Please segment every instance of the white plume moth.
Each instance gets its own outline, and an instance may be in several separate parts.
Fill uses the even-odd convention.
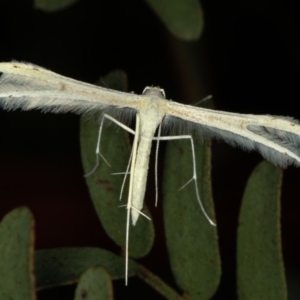
[[[193,177],[189,182],[194,181],[198,201],[203,214],[211,224],[215,225],[205,211],[200,198],[198,190],[193,137],[189,135],[173,136],[166,137],[161,135],[161,128],[182,122],[193,126],[204,134],[221,139],[235,146],[239,146],[247,150],[257,150],[265,158],[276,165],[286,167],[292,164],[300,166],[300,124],[293,118],[264,115],[248,115],[218,111],[190,106],[167,100],[163,90],[155,87],[146,87],[142,95],[121,92],[93,85],[62,76],[37,66],[30,64],[13,62],[11,63],[0,63],[0,104],[3,109],[12,110],[19,108],[23,110],[40,109],[45,112],[62,113],[66,112],[89,113],[103,111],[96,153],[98,167],[99,145],[101,136],[102,126],[105,119],[109,119],[134,135],[132,154],[126,175],[130,174],[129,192],[127,204],[126,249],[126,285],[128,274],[128,249],[130,216],[134,226],[137,221],[142,211],[145,192],[150,152],[153,140],[189,139],[191,143],[193,159]],[[128,113],[136,116],[136,126],[134,131],[115,119],[123,113]],[[157,130],[158,135],[154,137]]]

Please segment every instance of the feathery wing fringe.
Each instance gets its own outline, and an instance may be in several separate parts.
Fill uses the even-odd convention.
[[[217,111],[184,105],[174,102],[169,102],[170,107],[166,123],[174,123],[174,119],[181,119],[192,122],[192,128],[203,136],[215,137],[228,143],[233,146],[238,146],[245,150],[256,150],[266,159],[278,166],[285,167],[293,164],[300,167],[300,126],[298,122],[292,118],[264,115],[251,115],[239,114]]]
[[[20,108],[24,110],[37,109],[56,113],[61,112],[90,113],[102,110],[117,117],[130,116],[132,112],[140,109],[139,104],[142,96],[120,92],[100,87],[68,78],[34,65],[14,62],[12,63],[0,63],[0,70],[2,74],[0,78],[0,106],[9,110]],[[284,167],[293,164],[300,166],[300,124],[291,118],[262,115],[245,115],[211,110],[180,104],[176,102],[169,101],[166,107],[162,108],[166,116],[164,125],[176,125],[179,121],[189,125],[199,133],[221,139],[234,146],[239,146],[246,150],[256,150],[261,153],[263,157],[275,164]]]
[[[30,64],[12,62],[14,63],[0,63],[0,73],[2,73],[0,80],[0,104],[4,109],[11,110],[19,108],[24,110],[37,109],[41,109],[42,111],[58,113],[63,112],[68,112],[83,113],[97,111],[108,107],[112,111],[112,107],[119,108],[126,108],[136,109],[140,100],[140,96],[133,94],[125,93],[104,88],[93,85],[62,76],[37,66]]]

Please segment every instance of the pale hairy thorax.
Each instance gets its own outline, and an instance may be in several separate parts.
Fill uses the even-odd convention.
[[[193,180],[195,184],[197,199],[204,215],[213,226],[215,224],[206,213],[199,196],[195,166],[195,157],[193,139],[191,135],[169,136],[160,136],[160,128],[189,125],[199,134],[217,138],[246,150],[256,150],[266,159],[278,166],[286,167],[292,164],[300,166],[300,127],[299,122],[291,118],[265,115],[238,114],[201,108],[166,100],[163,89],[148,86],[141,95],[116,91],[68,78],[34,65],[25,63],[11,62],[13,63],[0,63],[0,106],[4,109],[9,110],[20,109],[24,110],[39,109],[45,112],[62,113],[68,112],[93,114],[102,111],[101,115],[112,120],[121,119],[125,115],[136,116],[136,125],[130,167],[130,178],[127,208],[126,243],[126,285],[128,270],[128,248],[130,215],[134,226],[142,212],[145,193],[150,153],[153,140],[190,139],[193,155]],[[114,121],[126,130],[133,133],[131,129],[117,121]],[[159,127],[159,135],[154,136]]]

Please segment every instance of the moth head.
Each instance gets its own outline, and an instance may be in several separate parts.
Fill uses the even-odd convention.
[[[145,89],[144,89],[142,94],[145,95],[151,95],[156,96],[160,98],[164,98],[165,99],[166,97],[164,89],[162,89],[158,87],[145,87]]]

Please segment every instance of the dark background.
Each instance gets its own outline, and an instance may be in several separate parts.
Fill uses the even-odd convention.
[[[197,100],[188,87],[191,74],[182,68],[180,47],[149,7],[142,1],[103,1],[83,0],[68,9],[52,14],[34,10],[31,1],[15,1],[3,1],[0,5],[0,61],[17,60],[31,62],[66,76],[92,83],[96,82],[99,77],[116,68],[125,69],[129,78],[129,90],[140,94],[146,85],[158,85],[164,88],[168,98],[185,103]],[[198,44],[193,43],[195,53],[199,52],[202,81],[198,84],[204,87],[200,95],[213,94],[216,109],[242,113],[269,114],[291,116],[300,120],[299,99],[300,33],[299,8],[293,5],[294,1],[263,1],[259,2],[235,1],[202,1],[206,22],[203,36]],[[67,246],[98,246],[118,251],[102,229],[93,208],[84,179],[80,158],[79,137],[79,117],[71,114],[62,115],[44,114],[37,112],[8,112],[1,110],[0,115],[0,160],[1,217],[17,206],[27,205],[35,215],[37,235],[36,248]],[[222,283],[215,299],[235,299],[235,248],[236,230],[239,205],[247,179],[253,169],[262,159],[258,154],[244,152],[221,143],[213,142],[213,188],[220,241],[223,272]],[[300,249],[298,234],[300,227],[298,182],[300,171],[292,167],[285,171],[282,196],[282,227],[283,249],[290,299],[298,299],[300,292],[295,290],[300,279]],[[168,266],[157,261],[166,254],[163,234],[159,234],[153,252],[142,262],[157,274]],[[150,290],[134,278],[127,289],[123,289],[123,282],[117,284],[117,295],[136,297],[137,289],[153,298]],[[52,298],[58,299],[58,293],[72,294],[72,289],[68,287],[53,291]],[[44,292],[39,295],[39,299],[47,299]],[[155,228],[161,232],[163,228]]]

